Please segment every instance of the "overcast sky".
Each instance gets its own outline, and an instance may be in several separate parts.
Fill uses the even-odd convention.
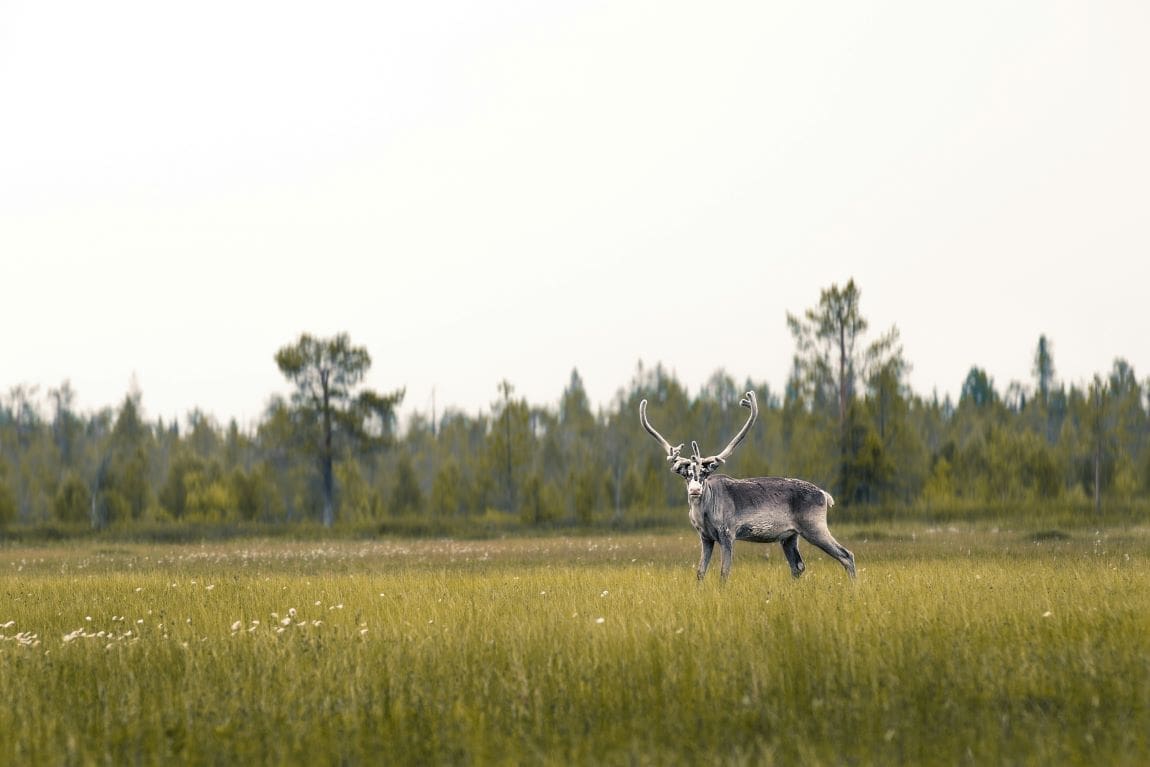
[[[595,405],[607,406],[643,362],[665,364],[694,394],[716,369],[783,387],[794,351],[785,316],[817,305],[820,290],[855,278],[873,335],[898,326],[916,392],[956,395],[971,365],[985,368],[1001,392],[1013,379],[1029,384],[1038,337],[1051,339],[1058,379],[1080,384],[1124,356],[1142,379],[1150,373],[1150,5],[1140,0],[908,2],[380,2],[0,0],[0,397],[19,384],[39,385],[41,394],[69,379],[83,411],[120,403],[135,378],[148,417],[181,418],[193,407],[250,425],[274,393],[288,391],[272,355],[301,334],[348,333],[373,356],[370,387],[408,390],[403,412],[453,406],[472,413],[490,406],[504,377],[534,404],[555,403],[576,367]]]

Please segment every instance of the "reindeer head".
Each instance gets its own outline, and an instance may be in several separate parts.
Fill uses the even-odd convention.
[[[702,496],[704,482],[720,465],[726,461],[745,437],[759,414],[754,391],[748,391],[739,404],[752,411],[746,423],[725,448],[717,455],[703,457],[696,442],[692,441],[692,455],[688,457],[681,457],[682,444],[673,447],[650,423],[646,414],[647,399],[642,400],[640,404],[640,416],[643,427],[666,451],[671,470],[688,480],[688,501],[696,501]]]

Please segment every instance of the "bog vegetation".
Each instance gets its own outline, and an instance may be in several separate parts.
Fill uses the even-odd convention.
[[[409,540],[308,543],[256,540],[182,546],[88,541],[0,550],[6,597],[0,605],[0,684],[10,699],[0,710],[0,762],[8,764],[246,763],[369,764],[1075,764],[1142,765],[1150,762],[1150,669],[1145,656],[1150,627],[1150,531],[1147,527],[1077,532],[969,525],[934,527],[902,523],[877,529],[843,525],[861,566],[855,583],[829,558],[812,553],[806,575],[795,582],[777,550],[764,560],[761,546],[737,544],[739,566],[728,583],[694,581],[695,538],[690,532],[460,541]]]
[[[1088,382],[1061,382],[1056,375],[1053,344],[1041,336],[1033,352],[1033,380],[998,386],[982,368],[971,367],[957,400],[910,391],[897,329],[869,336],[856,285],[823,290],[817,305],[788,321],[795,343],[793,372],[782,390],[718,370],[699,392],[689,392],[663,365],[640,366],[608,406],[593,410],[577,371],[572,371],[555,404],[530,403],[516,395],[512,381],[495,382],[490,412],[421,412],[400,430],[394,415],[404,391],[374,392],[361,385],[372,358],[345,335],[323,340],[305,335],[268,356],[295,388],[290,398],[272,398],[262,419],[250,428],[220,423],[194,409],[178,422],[147,418],[143,392],[130,391],[118,407],[77,413],[74,392],[67,382],[43,392],[36,386],[17,386],[0,398],[0,535],[61,534],[108,528],[159,537],[192,529],[196,535],[255,528],[264,533],[321,524],[360,531],[480,535],[523,529],[628,529],[683,523],[683,491],[638,425],[638,403],[646,397],[662,423],[707,448],[724,444],[740,423],[740,394],[753,388],[762,406],[760,420],[726,470],[738,476],[777,475],[804,477],[826,488],[858,519],[909,517],[939,521],[1042,513],[1052,524],[1150,519],[1150,388],[1122,358]],[[385,372],[400,384],[403,370]]]

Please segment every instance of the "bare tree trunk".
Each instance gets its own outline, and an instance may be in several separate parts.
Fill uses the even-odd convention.
[[[508,411],[508,406],[505,405],[503,416],[505,425],[505,457],[506,475],[508,498],[508,512],[513,514],[517,512],[514,482],[513,476],[510,415]]]
[[[614,510],[614,515],[613,519],[617,522],[623,520],[622,495],[623,469],[621,463],[616,463],[614,470],[614,488],[613,492]]]
[[[323,413],[324,441],[322,453],[322,471],[324,503],[323,514],[323,526],[328,529],[334,525],[334,487],[333,454],[332,419],[328,379],[328,371],[322,371],[321,376],[323,403]]]
[[[324,527],[329,528],[333,526],[334,520],[334,485],[333,462],[332,456],[330,450],[324,453],[322,471],[323,479],[323,523]]]
[[[95,481],[91,493],[91,511],[90,518],[92,529],[99,530],[105,526],[107,513],[99,500],[101,493],[106,481],[109,465],[109,458],[104,455],[97,470]]]
[[[843,486],[847,485],[849,457],[849,444],[847,402],[849,393],[847,377],[848,365],[846,334],[846,327],[847,319],[841,315],[838,319],[839,339],[839,370],[838,383],[840,467],[839,483]]]
[[[847,378],[847,357],[845,319],[840,319],[839,326],[839,364],[838,387],[839,423],[844,446],[846,442],[847,402],[848,395]]]
[[[1101,494],[1100,490],[1101,476],[1101,447],[1097,445],[1094,454],[1094,508],[1096,516],[1101,514]]]

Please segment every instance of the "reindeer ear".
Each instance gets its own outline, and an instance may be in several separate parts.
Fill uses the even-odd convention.
[[[689,478],[689,469],[691,462],[686,459],[678,458],[673,463],[671,470],[675,473],[685,478]]]
[[[705,474],[709,475],[715,471],[721,465],[722,461],[715,459],[702,462],[702,469]]]

